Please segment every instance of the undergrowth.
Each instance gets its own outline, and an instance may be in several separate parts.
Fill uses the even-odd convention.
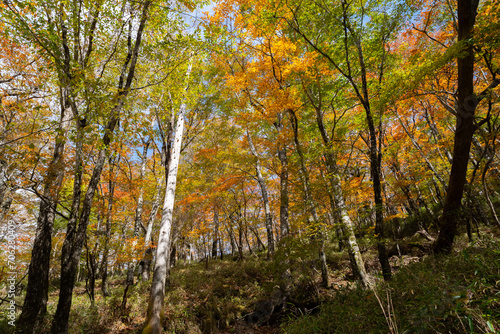
[[[389,283],[378,283],[375,291],[356,289],[343,289],[337,291],[329,302],[324,304],[318,314],[304,316],[289,320],[283,327],[283,332],[288,334],[325,333],[499,333],[500,313],[500,241],[482,241],[461,251],[448,256],[426,257],[421,262],[411,264],[402,268]]]
[[[177,333],[213,333],[226,328],[237,320],[242,319],[256,301],[273,288],[273,276],[270,262],[250,257],[242,262],[228,261],[221,261],[209,262],[208,269],[203,262],[176,268],[172,273],[171,282],[171,288],[167,293],[166,299],[168,304],[165,310],[165,324],[168,332]]]
[[[265,260],[265,253],[258,257],[250,256],[239,262],[228,256],[224,261],[217,260],[179,265],[172,269],[169,286],[166,290],[164,316],[164,325],[167,333],[189,334],[208,333],[246,333],[250,325],[243,327],[244,319],[260,301],[267,299],[286,283],[294,291],[289,296],[286,304],[272,323],[266,323],[267,333],[277,333],[277,326],[281,325],[281,332],[289,334],[305,333],[499,333],[500,315],[500,241],[482,241],[468,247],[457,242],[462,250],[446,256],[426,256],[419,262],[402,266],[389,283],[378,282],[374,290],[360,290],[352,279],[346,254],[327,250],[333,289],[318,289],[319,275],[315,248],[308,243],[291,242],[290,249],[279,250],[273,260]],[[85,291],[85,282],[78,283],[75,289],[71,311],[69,333],[140,333],[145,320],[151,282],[139,282],[129,289],[127,308],[121,308],[124,277],[113,277],[109,283],[110,297],[102,297],[99,280],[96,286],[96,301],[91,303]],[[47,313],[41,332],[49,332],[52,318],[57,305],[57,290],[50,292]],[[293,281],[283,282],[283,272],[288,268],[292,271]],[[0,321],[0,333],[7,333],[11,329],[5,321]],[[365,257],[372,259],[376,255],[366,251]],[[22,296],[17,296],[15,301],[22,305]],[[254,333],[264,333],[266,329],[261,327]]]

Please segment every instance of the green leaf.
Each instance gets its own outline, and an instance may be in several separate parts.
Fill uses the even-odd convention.
[[[491,333],[495,333],[495,330],[491,322],[488,320],[487,323],[488,328],[493,332]]]

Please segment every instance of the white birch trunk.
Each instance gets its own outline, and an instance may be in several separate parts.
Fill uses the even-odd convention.
[[[340,183],[340,177],[336,174],[331,176],[331,179],[333,194],[339,210],[346,240],[349,254],[353,263],[353,270],[356,270],[361,284],[364,288],[370,288],[372,285],[366,272],[363,259],[357,242],[354,230],[354,225],[349,215],[344,199]]]
[[[161,203],[162,199],[163,185],[166,178],[162,175],[157,185],[152,207],[148,220],[147,226],[144,238],[144,253],[140,268],[141,279],[144,281],[148,281],[150,277],[150,267],[152,260],[153,248],[151,248],[151,238],[153,227],[159,207]]]
[[[147,160],[147,154],[150,143],[150,138],[144,144],[142,157],[141,158],[141,166],[139,178],[140,182],[139,196],[138,197],[136,211],[133,237],[134,235],[134,240],[132,244],[133,249],[135,249],[139,235],[140,226],[142,225],[142,217],[144,202],[144,179],[146,170]],[[135,259],[134,259],[128,263],[128,269],[127,273],[126,286],[134,285],[134,275],[136,266]],[[126,298],[126,291],[124,294],[124,303]]]
[[[158,242],[156,252],[156,259],[146,321],[143,333],[159,334],[162,333],[162,322],[166,275],[169,268],[170,247],[171,239],[172,218],[174,205],[177,176],[182,140],[186,107],[186,103],[184,100],[180,107],[176,128],[168,174],[168,182],[166,190]],[[186,75],[188,81],[192,66],[192,58],[191,58]],[[187,92],[188,84],[186,84],[185,92]]]

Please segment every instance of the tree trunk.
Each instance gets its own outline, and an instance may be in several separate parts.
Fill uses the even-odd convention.
[[[380,146],[381,146],[382,135],[381,128],[378,132],[376,131],[369,99],[367,76],[363,52],[359,35],[354,37],[360,64],[362,88],[361,86],[361,93],[356,83],[350,78],[351,84],[364,108],[369,132],[369,145],[370,169],[375,206],[375,230],[378,255],[379,261],[381,265],[384,280],[389,280],[391,277],[391,268],[388,259],[385,242],[385,235],[383,226],[384,214],[382,191],[381,183],[382,179],[381,170],[381,158],[382,158]]]
[[[169,163],[168,182],[165,195],[161,224],[156,252],[156,259],[151,290],[146,321],[143,333],[160,334],[162,331],[162,323],[163,305],[165,293],[165,284],[169,263],[170,248],[173,208],[174,208],[175,193],[182,140],[184,124],[184,119],[186,111],[186,103],[184,100],[180,108],[177,121],[170,164]],[[188,82],[192,66],[192,58],[191,58],[186,75],[186,82]],[[187,93],[188,87],[186,83],[185,93]]]
[[[300,175],[304,188],[304,200],[310,215],[312,216],[314,224],[315,224],[314,229],[319,229],[318,238],[319,236],[319,258],[321,265],[322,287],[329,287],[329,279],[328,268],[324,251],[324,237],[322,231],[323,227],[321,226],[314,201],[312,197],[311,191],[309,174],[305,164],[305,159],[301,147],[298,135],[298,120],[294,111],[289,109],[290,118],[293,130],[295,146],[299,157]]]
[[[144,176],[146,171],[147,155],[151,139],[149,139],[144,143],[143,150],[141,161],[141,166],[140,173],[139,177],[140,183],[139,195],[137,201],[137,205],[135,214],[134,229],[133,233],[134,241],[132,246],[133,246],[135,250],[136,243],[139,237],[140,227],[142,224],[142,216],[144,201]],[[135,274],[136,262],[134,258],[128,264],[127,276],[125,284],[126,285],[122,301],[122,309],[126,308],[127,293],[130,286],[134,285],[134,278]]]
[[[108,148],[111,141],[114,130],[119,120],[124,101],[129,92],[134,77],[137,60],[143,32],[146,22],[150,1],[145,1],[142,9],[141,20],[137,33],[134,49],[129,44],[129,53],[122,68],[118,86],[118,91],[116,99],[116,104],[112,110],[109,120],[104,130],[103,140],[104,148],[99,150],[98,157],[84,198],[81,212],[78,217],[78,210],[75,211],[74,206],[78,209],[79,203],[79,195],[80,189],[77,188],[76,181],[74,187],[73,202],[68,229],[63,246],[61,260],[61,275],[59,299],[51,330],[53,334],[60,334],[67,333],[68,329],[68,322],[72,299],[72,294],[75,282],[76,274],[91,212],[93,198],[98,185],[108,152]],[[81,175],[81,164],[76,160],[75,182]]]
[[[5,162],[0,162],[0,206],[2,206],[4,201],[5,194],[7,193],[8,189],[7,183],[8,179],[7,173],[6,171],[7,167]]]
[[[454,139],[453,158],[447,190],[445,198],[439,234],[434,247],[435,253],[449,253],[452,249],[454,238],[456,234],[458,223],[461,219],[460,208],[466,181],[469,156],[473,135],[475,130],[474,117],[476,107],[480,100],[474,96],[474,57],[472,36],[479,0],[458,0],[458,43],[462,43],[464,48],[457,59],[458,77],[456,127]]]
[[[229,228],[228,226],[228,233],[230,238],[231,250],[231,256],[235,256],[234,255],[236,251],[237,245],[236,247],[236,242],[234,237],[234,233],[231,225]]]
[[[497,226],[500,227],[500,221],[497,214],[493,203],[490,198],[489,193],[486,182],[486,175],[490,165],[492,162],[494,158],[494,154],[491,154],[491,157],[487,160],[483,169],[481,177],[481,181],[485,198],[489,207],[494,221]]]
[[[357,239],[354,232],[354,225],[348,213],[348,210],[344,200],[340,183],[340,177],[337,175],[332,175],[330,180],[332,187],[333,196],[340,215],[343,228],[343,230],[351,260],[352,267],[355,274],[359,279],[362,286],[366,288],[371,286],[365,267],[363,259],[357,243]]]
[[[64,170],[63,166],[64,160],[65,139],[69,130],[71,122],[71,115],[69,103],[67,99],[65,90],[61,90],[61,115],[59,127],[59,131],[60,135],[56,138],[55,143],[54,152],[44,179],[44,187],[43,196],[40,203],[36,234],[32,250],[32,254],[28,272],[28,280],[25,300],[20,317],[16,326],[20,333],[34,333],[38,331],[38,328],[46,312],[46,306],[48,298],[49,276],[51,245],[53,226],[58,197],[64,175]]]
[[[6,195],[15,190],[8,186],[7,182],[8,182],[10,178],[7,171],[8,167],[7,163],[3,161],[0,161],[0,223],[2,222],[9,211],[13,200],[11,196],[10,196]]]
[[[260,237],[257,229],[255,228],[250,227],[251,232],[255,235],[257,242],[259,252],[262,247],[263,250],[267,249],[266,248]]]
[[[155,197],[154,201],[148,221],[148,224],[145,235],[145,250],[143,258],[141,261],[140,273],[143,281],[149,280],[151,270],[150,269],[152,261],[154,249],[150,246],[152,241],[151,238],[153,226],[157,212],[159,208],[161,200],[163,188],[163,184],[168,184],[168,174],[172,150],[172,137],[175,120],[175,114],[173,111],[167,127],[166,134],[161,124],[160,116],[156,114],[157,121],[162,142],[161,157],[161,163],[165,171],[165,175],[161,177],[160,181],[157,185]]]
[[[328,192],[330,197],[332,212],[337,212],[341,222],[341,227],[342,233],[346,241],[347,248],[349,255],[354,276],[358,278],[361,285],[366,289],[371,286],[365,267],[363,259],[357,243],[357,239],[354,232],[354,225],[349,215],[347,206],[346,206],[341,186],[341,181],[337,169],[335,157],[331,151],[332,145],[332,141],[327,132],[323,120],[323,114],[321,110],[321,104],[314,106],[316,113],[316,120],[325,148],[324,160],[331,190]],[[312,98],[308,95],[310,101],[313,102]]]
[[[245,226],[244,232],[245,236],[245,240],[247,244],[248,249],[251,256],[252,255],[253,257],[254,253],[254,252],[251,245],[250,241],[248,237],[248,226]]]
[[[243,228],[240,215],[239,217],[238,215],[238,222],[237,222],[239,226],[238,231],[238,246],[239,260],[242,261],[244,260],[243,247]]]
[[[216,206],[214,206],[214,219],[213,217],[214,225],[214,235],[212,245],[212,258],[217,258],[217,245],[219,237],[219,227],[218,210]]]
[[[288,179],[288,161],[286,145],[278,143],[277,154],[281,164],[280,179],[280,239],[285,238],[289,233],[289,208]],[[281,113],[278,114],[278,119],[275,125],[278,131],[278,135],[283,129],[283,117]]]
[[[329,287],[329,272],[326,260],[326,256],[324,250],[324,239],[322,235],[321,237],[319,251],[319,257],[321,269],[321,275],[322,279],[321,283],[322,287],[327,288]]]
[[[89,297],[91,301],[91,305],[94,306],[95,304],[95,288],[96,272],[97,264],[96,257],[94,253],[97,248],[97,242],[93,251],[89,250],[88,247],[87,241],[85,241],[86,255],[86,265],[87,269],[86,286],[86,290]]]
[[[68,223],[68,229],[62,250],[61,261],[61,275],[59,297],[57,307],[52,326],[52,334],[58,334],[67,333],[68,327],[68,321],[72,300],[72,294],[76,278],[82,248],[86,234],[86,230],[90,216],[91,207],[93,198],[105,161],[106,152],[102,150],[96,163],[84,200],[78,226],[76,226],[76,217],[70,217],[70,223]],[[78,215],[78,211],[72,211],[72,216]],[[74,194],[74,200],[77,201],[79,194]]]
[[[219,238],[219,244],[220,260],[222,261],[224,256],[224,252],[223,243],[223,238]]]
[[[105,297],[109,296],[108,285],[108,265],[109,247],[109,243],[111,238],[112,228],[111,226],[112,222],[112,216],[114,192],[115,188],[115,180],[114,167],[120,163],[120,155],[115,162],[111,157],[109,160],[110,171],[109,169],[108,193],[108,202],[106,218],[105,227],[105,237],[103,249],[103,256],[101,266],[101,276],[102,280],[101,287],[102,292]]]
[[[267,234],[268,246],[268,250],[267,257],[270,258],[273,256],[275,248],[274,243],[273,227],[273,223],[271,211],[268,197],[268,193],[266,184],[261,172],[261,167],[259,158],[251,137],[247,129],[247,136],[250,149],[252,153],[256,159],[256,166],[255,164],[256,174],[257,178],[261,192],[263,203],[264,201],[265,215],[265,222]]]
[[[17,331],[24,333],[36,332],[46,310],[52,233],[55,213],[59,193],[64,175],[64,149],[67,136],[71,123],[71,117],[78,117],[76,106],[71,89],[71,80],[73,76],[71,68],[71,52],[68,46],[68,32],[63,15],[64,7],[62,3],[59,11],[54,13],[59,21],[57,29],[60,34],[61,40],[52,40],[53,44],[59,42],[58,50],[63,50],[55,60],[60,84],[60,98],[61,114],[58,132],[55,142],[54,152],[43,182],[43,191],[37,221],[37,228],[29,270],[27,291],[22,312],[18,322]],[[86,31],[90,40],[94,33],[98,16],[100,12],[100,7],[96,6],[94,11],[91,15],[91,25]],[[30,35],[27,39],[31,39],[38,48],[51,52],[42,41],[30,27]],[[91,41],[83,51],[86,61],[90,56],[93,49]],[[16,12],[13,3],[5,3],[9,11]],[[87,66],[87,61],[79,62],[80,70],[85,70]],[[79,37],[74,39],[80,45]],[[74,62],[78,63],[80,59],[76,58]],[[27,24],[23,20],[23,25]]]
[[[143,258],[141,261],[140,273],[143,281],[148,281],[150,276],[150,268],[152,260],[153,250],[151,247],[151,239],[152,231],[154,223],[160,204],[162,197],[162,191],[165,178],[161,177],[156,187],[156,191],[151,210],[148,220],[146,231],[144,238],[144,247],[145,249]]]
[[[176,244],[174,244],[170,253],[170,261],[171,267],[174,267],[176,264],[177,249],[175,245]]]

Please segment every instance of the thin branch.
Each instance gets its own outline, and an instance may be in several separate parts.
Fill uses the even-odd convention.
[[[425,30],[419,29],[414,25],[411,27],[415,30],[424,34],[430,39],[445,48],[448,48],[448,46],[447,46],[441,42],[430,35],[428,33],[426,29]]]

